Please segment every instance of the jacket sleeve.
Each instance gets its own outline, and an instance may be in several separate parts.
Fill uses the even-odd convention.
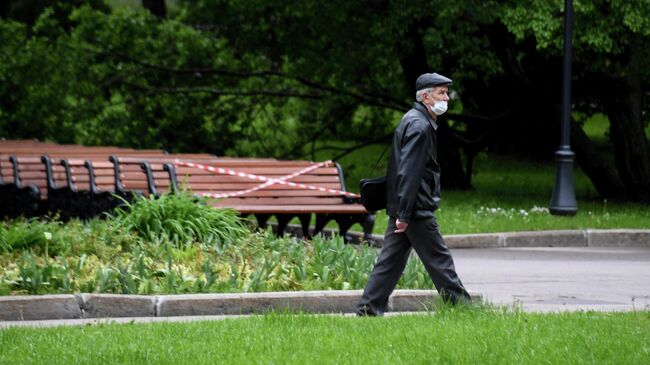
[[[422,123],[416,120],[411,123],[406,129],[401,141],[400,157],[398,163],[397,170],[396,187],[399,204],[398,209],[398,218],[404,222],[409,222],[411,218],[423,176],[423,172],[433,147],[431,139],[427,129],[428,123]]]

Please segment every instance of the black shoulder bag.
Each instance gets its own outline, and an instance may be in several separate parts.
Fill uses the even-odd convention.
[[[370,212],[381,210],[386,208],[386,175],[381,177],[362,179],[360,181],[360,186],[361,204]]]
[[[361,204],[370,212],[386,209],[386,176],[382,176],[380,177],[360,179],[360,188]],[[373,169],[374,171],[389,146],[389,144],[379,157]]]

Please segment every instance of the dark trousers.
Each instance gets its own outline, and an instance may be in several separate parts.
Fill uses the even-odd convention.
[[[455,304],[460,301],[470,302],[470,298],[456,272],[452,256],[441,235],[435,217],[411,221],[404,233],[395,233],[396,225],[394,217],[390,217],[383,247],[366,286],[361,300],[357,308],[357,314],[364,315],[381,315],[386,311],[389,297],[399,280],[407,263],[412,248],[414,249],[424,265],[441,297],[446,301]]]

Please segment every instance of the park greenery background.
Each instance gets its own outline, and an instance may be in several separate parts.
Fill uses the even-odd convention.
[[[553,152],[558,146],[563,14],[562,1],[455,1],[368,2],[198,1],[35,1],[5,1],[0,8],[0,137],[7,138],[35,138],[52,142],[164,149],[173,152],[207,152],[220,155],[340,161],[346,174],[348,190],[356,191],[359,178],[384,174],[392,131],[413,100],[415,77],[424,72],[437,71],[454,78],[451,111],[439,120],[439,161],[443,169],[443,206],[438,212],[444,234],[551,229],[650,228],[650,155],[648,151],[648,43],[650,32],[649,3],[608,0],[575,2],[574,68],[571,143],[576,155],[575,183],[580,212],[572,218],[550,216],[547,207],[554,180]],[[31,293],[84,290],[105,292],[244,291],[362,287],[364,278],[343,276],[315,285],[304,280],[331,278],[320,269],[285,267],[272,255],[257,263],[246,262],[242,247],[270,246],[292,251],[293,240],[256,233],[212,241],[203,234],[237,232],[242,222],[234,218],[224,224],[203,208],[189,209],[191,216],[162,217],[151,214],[167,206],[192,205],[190,197],[138,201],[146,224],[118,228],[138,210],[101,220],[61,222],[56,219],[5,221],[2,226],[3,275],[10,277],[0,288],[4,293]],[[84,285],[56,278],[76,266],[79,273],[86,262],[68,262],[71,255],[99,259]],[[185,257],[191,284],[163,286],[159,279],[174,273],[172,260]],[[214,268],[203,255],[233,248],[233,263],[227,268]],[[141,263],[135,264],[144,251],[156,261],[147,268],[159,273],[144,277]],[[415,265],[405,287],[425,285],[419,278],[422,268]],[[355,251],[364,263],[354,270],[365,273],[370,262],[363,248]],[[242,280],[220,287],[215,272]],[[387,217],[379,211],[375,233],[383,233]],[[270,276],[264,285],[251,284],[252,273]],[[347,251],[336,241],[325,241],[337,251]],[[139,264],[139,280],[127,279]],[[279,270],[301,272],[282,279]],[[174,224],[158,224],[155,220],[167,219]],[[241,270],[250,270],[243,280]]]
[[[454,78],[452,109],[440,122],[440,160],[444,189],[471,189],[475,173],[482,168],[476,156],[513,156],[518,160],[551,161],[559,143],[559,112],[561,76],[563,1],[341,1],[292,3],[283,1],[123,1],[77,0],[73,1],[5,1],[1,7],[0,46],[0,135],[5,138],[36,138],[64,143],[101,144],[230,155],[343,160],[352,150],[374,155],[376,151],[363,148],[387,145],[396,122],[414,100],[414,80],[420,73],[436,71]],[[600,199],[648,202],[650,195],[650,154],[648,150],[648,105],[650,6],[646,1],[602,0],[575,2],[572,147],[580,170],[587,176]],[[603,124],[599,134],[590,134],[587,126],[595,118]],[[352,191],[356,188],[356,176],[347,183]]]
[[[576,153],[575,185],[580,211],[572,218],[550,216],[547,207],[554,181],[553,153],[559,142],[559,114],[562,44],[562,1],[522,1],[304,2],[262,1],[6,1],[0,8],[0,136],[4,138],[32,138],[63,143],[164,149],[173,152],[207,152],[219,155],[321,160],[334,159],[342,164],[349,190],[357,191],[359,178],[381,175],[385,171],[392,131],[413,100],[415,79],[422,72],[438,71],[455,79],[450,112],[440,119],[439,154],[443,172],[443,204],[438,212],[443,234],[552,229],[649,228],[650,156],[648,152],[648,39],[648,3],[611,0],[575,2],[572,147]],[[241,234],[241,226],[250,225],[226,212],[212,212],[182,196],[136,202],[137,209],[90,221],[18,220],[1,223],[2,294],[74,292],[158,293],[362,288],[376,253],[371,247],[346,247],[341,239],[316,238],[306,246],[290,238],[276,238],[266,232]],[[422,266],[413,261],[399,286],[408,288],[429,287]],[[379,211],[374,233],[384,232],[388,218]],[[336,253],[326,266],[318,264],[328,252]],[[177,209],[178,215],[159,215]]]
[[[606,0],[575,0],[573,102],[571,142],[576,155],[575,184],[580,212],[573,218],[549,216],[547,208],[554,181],[553,153],[559,143],[563,4],[562,0],[451,1],[326,1],[234,0],[212,1],[170,0],[11,0],[0,3],[0,139],[36,138],[52,142],[164,149],[173,152],[206,152],[218,155],[340,161],[346,174],[348,190],[356,191],[359,178],[382,175],[388,157],[384,152],[397,122],[413,101],[415,77],[434,70],[455,79],[450,112],[440,119],[440,162],[443,172],[443,204],[438,214],[444,234],[550,229],[650,228],[650,171],[648,95],[650,75],[650,3],[646,1]],[[621,314],[573,313],[543,315],[489,308],[447,308],[438,304],[435,315],[374,320],[282,314],[213,323],[0,330],[0,362],[170,362],[213,363],[216,357],[234,362],[331,363],[387,362],[404,363],[646,363],[650,355],[647,311]],[[91,220],[17,219],[0,223],[0,295],[95,292],[133,294],[229,292],[363,288],[378,252],[373,247],[348,245],[340,238],[316,237],[307,242],[258,230],[231,210],[214,210],[187,194],[137,200],[110,215]],[[411,259],[398,288],[433,288],[420,262]],[[377,215],[376,234],[385,230],[386,216]]]

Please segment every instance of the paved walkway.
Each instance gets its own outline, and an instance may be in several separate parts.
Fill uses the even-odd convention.
[[[469,291],[479,293],[493,303],[511,306],[515,303],[520,303],[526,311],[596,310],[609,311],[650,309],[650,247],[565,247],[561,248],[541,247],[523,248],[453,249],[452,253],[455,259],[458,273]]]

